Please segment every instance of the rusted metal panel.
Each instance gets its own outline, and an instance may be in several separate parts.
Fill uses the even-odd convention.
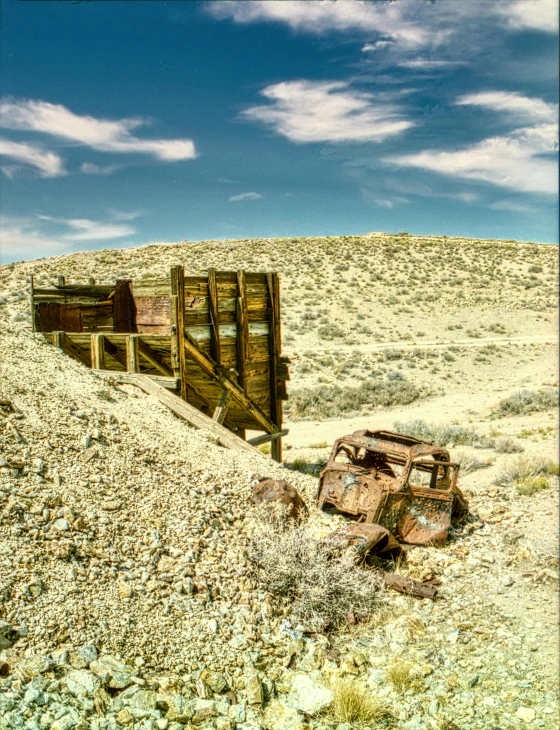
[[[325,469],[320,474],[317,498],[319,509],[332,508],[367,524],[376,524],[390,531],[400,542],[421,545],[443,543],[447,539],[452,520],[468,510],[468,505],[457,485],[459,465],[450,461],[448,450],[410,437],[383,431],[358,431],[336,441]]]

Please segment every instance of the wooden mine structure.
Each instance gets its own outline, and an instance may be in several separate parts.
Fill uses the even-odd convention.
[[[169,278],[121,279],[110,285],[97,284],[91,278],[87,284],[70,284],[60,275],[54,288],[35,288],[31,282],[31,307],[34,330],[43,332],[49,342],[93,370],[111,373],[118,381],[132,383],[158,395],[166,405],[197,427],[213,430],[222,443],[235,441],[239,447],[242,438],[247,450],[270,440],[272,457],[279,462],[282,457],[281,437],[288,432],[282,429],[282,401],[287,398],[286,382],[289,378],[289,359],[281,356],[281,329],[279,281],[277,273],[225,272],[209,269],[206,275],[186,275],[183,266],[171,267]],[[265,431],[262,435],[245,442],[246,429]]]

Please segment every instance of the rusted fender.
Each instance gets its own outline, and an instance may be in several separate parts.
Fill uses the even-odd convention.
[[[350,523],[342,529],[330,534],[328,538],[340,541],[354,547],[360,557],[375,556],[384,559],[394,559],[402,553],[402,548],[390,531],[378,524]]]
[[[284,505],[287,509],[289,517],[299,522],[308,514],[308,509],[302,498],[294,487],[284,480],[280,480],[269,478],[262,478],[253,486],[252,493],[252,500],[257,505],[270,505],[277,504]]]
[[[433,584],[417,581],[411,578],[394,573],[383,573],[383,579],[386,587],[391,588],[399,592],[416,597],[434,599],[437,593],[437,589]]]

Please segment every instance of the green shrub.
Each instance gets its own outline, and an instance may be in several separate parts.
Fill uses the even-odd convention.
[[[558,464],[548,459],[541,457],[519,457],[502,468],[495,480],[495,484],[499,486],[509,486],[513,484],[522,483],[538,477],[545,477],[558,474]]]
[[[509,416],[514,415],[529,414],[535,412],[557,408],[559,404],[559,400],[558,391],[550,390],[547,391],[543,390],[537,391],[523,390],[515,393],[499,402],[497,407],[494,412],[494,415]]]
[[[532,495],[549,487],[550,483],[548,478],[544,476],[533,476],[516,481],[516,490],[519,495]]]
[[[481,448],[488,448],[493,442],[482,434],[473,429],[466,427],[454,425],[440,425],[430,424],[425,421],[420,419],[404,422],[394,422],[393,427],[396,432],[445,447],[448,444],[469,445]]]

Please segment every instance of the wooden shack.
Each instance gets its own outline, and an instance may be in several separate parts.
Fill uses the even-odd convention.
[[[281,356],[281,326],[279,281],[277,273],[222,272],[211,269],[204,275],[187,275],[181,265],[171,268],[170,277],[133,280],[117,280],[114,284],[68,283],[61,276],[52,288],[31,288],[31,305],[34,330],[43,332],[49,342],[94,370],[146,375],[244,440],[246,429],[263,431],[264,435],[251,440],[258,443],[270,440],[272,457],[281,462],[282,403],[287,397],[286,382],[289,378],[288,359]]]

